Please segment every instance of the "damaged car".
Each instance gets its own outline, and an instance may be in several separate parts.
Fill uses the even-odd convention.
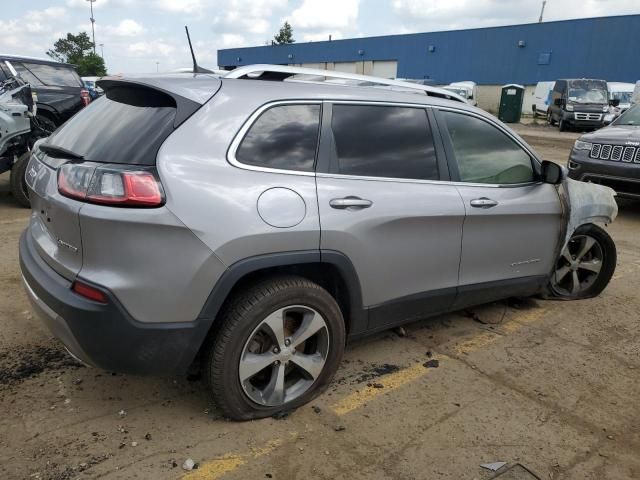
[[[620,198],[640,199],[640,105],[635,105],[620,116],[609,126],[591,133],[583,135],[575,142],[568,161],[569,177],[574,179],[608,186],[614,189]]]
[[[33,212],[18,247],[25,288],[36,312],[72,355],[88,365],[122,373],[178,375],[199,359],[215,401],[224,415],[239,420],[265,417],[302,406],[326,389],[338,368],[347,341],[410,321],[512,296],[535,295],[574,300],[599,295],[610,281],[616,265],[616,245],[602,226],[615,220],[617,209],[611,188],[569,180],[563,167],[541,159],[526,142],[497,119],[450,92],[435,87],[350,74],[284,66],[261,65],[238,68],[225,76],[190,74],[106,79],[98,83],[106,92],[34,149],[26,174]]]

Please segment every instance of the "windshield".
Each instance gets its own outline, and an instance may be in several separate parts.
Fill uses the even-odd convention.
[[[84,84],[87,88],[95,88],[95,83],[94,81],[90,81],[86,80],[85,79]]]
[[[623,104],[631,103],[631,99],[633,94],[633,92],[611,92],[611,99],[615,99],[619,100],[620,103]]]
[[[640,126],[640,104],[632,107],[620,116],[613,124],[616,125],[629,125]]]
[[[568,92],[568,101],[575,103],[608,104],[608,94],[605,81],[596,80],[574,80],[570,82]]]

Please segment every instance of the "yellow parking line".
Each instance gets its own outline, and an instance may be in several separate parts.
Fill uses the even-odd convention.
[[[275,450],[282,444],[282,440],[275,440],[268,443],[264,447],[252,449],[251,451],[243,454],[228,454],[216,459],[204,462],[196,469],[184,475],[182,480],[215,480],[245,464],[251,459],[255,459],[268,454]]]
[[[422,364],[418,363],[410,367],[401,370],[392,374],[386,375],[378,380],[384,385],[383,389],[370,387],[354,392],[331,406],[332,410],[338,415],[344,415],[363,406],[367,402],[381,395],[386,394],[428,373],[429,369],[425,368]]]

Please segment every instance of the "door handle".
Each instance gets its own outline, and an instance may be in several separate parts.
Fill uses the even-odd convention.
[[[339,209],[351,209],[353,210],[358,209],[368,208],[374,203],[370,200],[364,199],[358,197],[352,196],[348,196],[343,198],[338,198],[330,200],[329,204],[332,208]]]
[[[481,197],[481,198],[471,200],[470,203],[471,206],[477,208],[481,208],[486,209],[491,208],[499,204],[498,203],[498,202],[494,200],[485,197]]]

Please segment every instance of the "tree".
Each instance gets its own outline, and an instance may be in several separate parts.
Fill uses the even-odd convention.
[[[46,54],[55,60],[76,65],[80,76],[102,76],[106,75],[106,69],[103,58],[93,52],[94,45],[86,32],[81,32],[76,35],[69,33],[64,37],[57,40],[54,44],[53,49],[47,51]]]
[[[274,38],[276,44],[283,44],[294,43],[295,41],[293,38],[292,27],[286,20],[283,25],[280,29],[278,34]]]

